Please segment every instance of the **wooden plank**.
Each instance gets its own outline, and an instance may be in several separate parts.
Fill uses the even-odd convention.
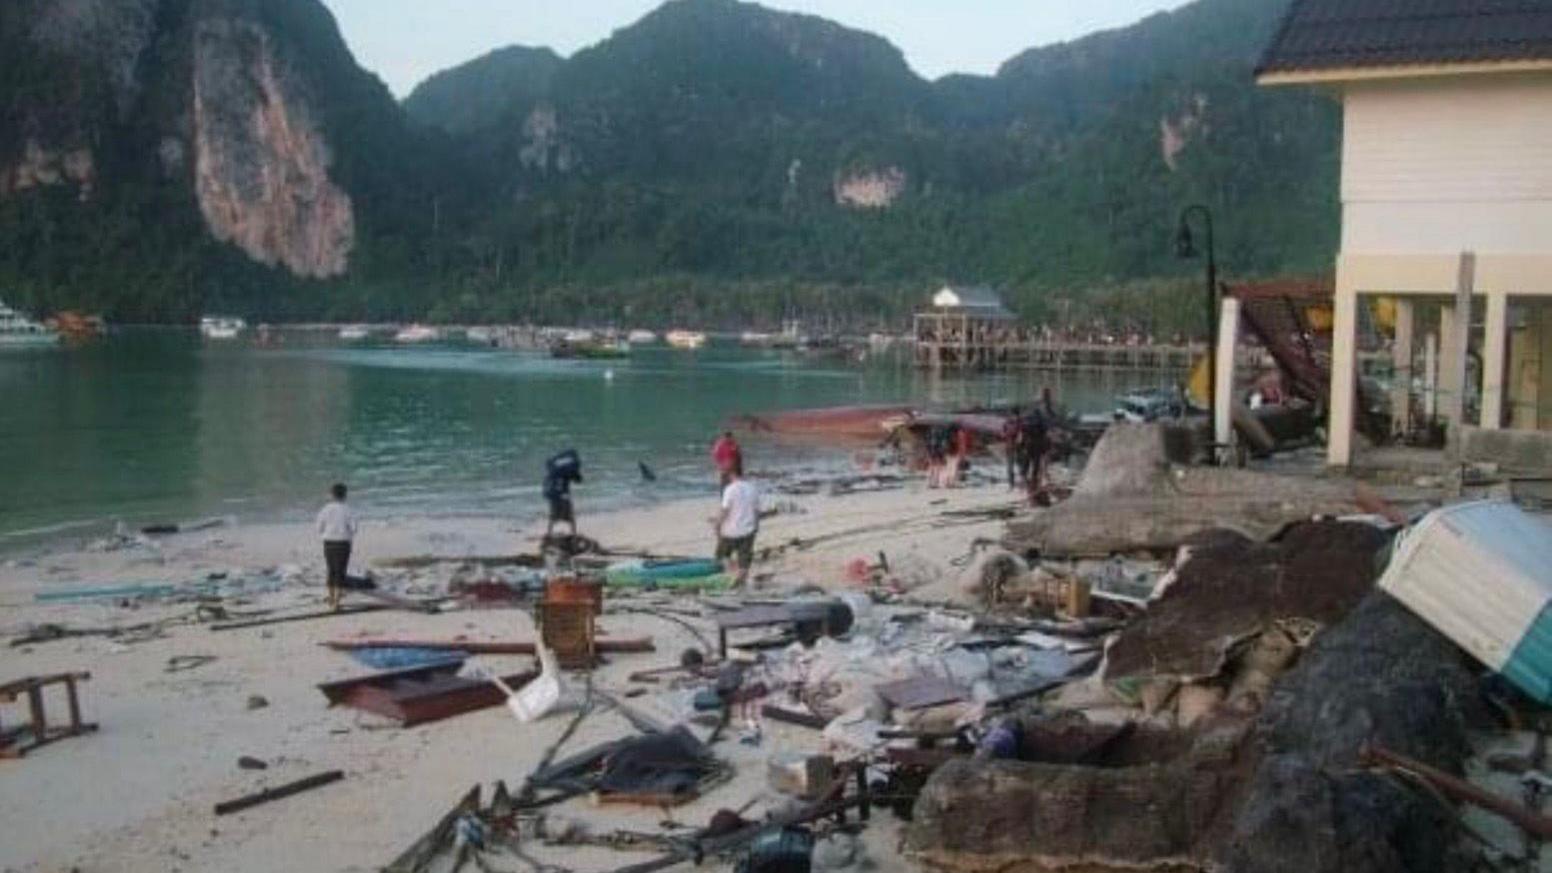
[[[212,631],[223,631],[263,626],[284,623],[324,619],[386,610],[392,608],[386,605],[369,604],[343,607],[337,610],[325,610],[313,612],[238,621],[216,623],[209,626]]]
[[[368,640],[334,640],[320,643],[329,648],[340,651],[349,651],[394,648],[459,651],[474,655],[537,655],[537,644],[531,641],[406,640],[388,639],[372,639]],[[641,637],[609,639],[600,637],[596,641],[596,648],[599,653],[648,653],[656,651],[653,637]]]
[[[338,770],[332,770],[232,800],[215,804],[214,813],[219,816],[233,813],[310,790],[342,780],[345,774]]]

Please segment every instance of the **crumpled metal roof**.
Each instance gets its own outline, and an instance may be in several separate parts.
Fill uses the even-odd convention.
[[[1256,74],[1350,68],[1552,59],[1552,0],[1294,0],[1275,38],[1263,56]]]

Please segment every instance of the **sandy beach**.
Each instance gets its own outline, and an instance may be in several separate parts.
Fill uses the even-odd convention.
[[[83,713],[101,729],[0,764],[1,870],[12,871],[374,870],[389,862],[430,828],[474,784],[519,784],[570,720],[558,715],[524,726],[499,707],[409,729],[357,710],[328,708],[316,684],[370,672],[347,655],[318,645],[329,639],[388,637],[529,641],[535,633],[527,614],[517,609],[460,610],[431,615],[389,610],[215,633],[197,619],[194,602],[37,602],[38,593],[130,583],[192,583],[225,573],[224,580],[265,580],[246,593],[228,588],[222,604],[229,612],[314,610],[323,602],[321,555],[308,521],[283,524],[235,525],[106,548],[82,543],[0,558],[0,638],[11,639],[50,622],[74,629],[161,623],[150,638],[85,636],[4,648],[5,678],[87,669]],[[847,563],[885,554],[896,577],[907,580],[928,600],[949,597],[958,587],[973,542],[1003,529],[986,511],[1013,504],[1013,494],[995,485],[931,492],[915,479],[902,488],[844,495],[767,496],[778,512],[761,526],[761,547],[806,542],[756,564],[756,577],[767,591],[784,594],[801,585],[845,588]],[[411,556],[458,557],[536,552],[541,531],[487,517],[367,521],[359,538],[354,567]],[[714,499],[690,500],[605,515],[588,515],[585,492],[579,502],[583,532],[613,550],[708,555]],[[751,816],[782,800],[765,786],[765,761],[773,751],[816,747],[816,732],[768,723],[758,748],[724,740],[715,751],[737,771],[733,779],[671,814],[679,822],[701,827],[716,810],[752,803]],[[650,615],[605,613],[599,625],[610,636],[652,635],[657,653],[617,656],[594,674],[595,687],[623,693],[629,672],[671,664],[697,639],[683,627]],[[344,781],[240,813],[216,818],[213,804],[331,768],[345,771]],[[658,830],[665,811],[624,807],[597,808],[578,798],[553,811],[596,829]],[[649,856],[598,849],[570,849],[553,862],[575,871],[609,870]],[[444,584],[455,563],[418,571],[376,570],[387,590],[413,593]],[[564,750],[573,751],[632,731],[620,715],[601,711],[587,718]],[[885,814],[865,837],[871,856],[886,870],[903,863],[893,855],[897,825]],[[479,660],[504,673],[528,668],[528,657],[487,657]],[[192,669],[169,671],[173,659],[197,654],[214,658]],[[242,755],[264,760],[267,771],[239,769]],[[709,619],[690,620],[714,639]]]

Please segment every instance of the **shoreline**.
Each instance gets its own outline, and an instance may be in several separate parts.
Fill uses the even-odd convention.
[[[474,783],[517,785],[566,726],[564,717],[519,726],[501,706],[408,730],[351,709],[328,709],[315,684],[370,672],[346,655],[318,645],[337,638],[534,639],[527,612],[509,609],[459,610],[432,615],[387,610],[215,634],[198,624],[194,602],[36,602],[37,592],[138,581],[188,583],[224,573],[221,584],[260,577],[265,585],[234,585],[221,603],[231,611],[314,609],[323,600],[321,553],[307,522],[218,528],[110,551],[52,547],[34,561],[0,560],[0,635],[13,639],[28,628],[50,623],[75,628],[154,625],[147,636],[80,636],[6,648],[9,676],[41,675],[84,668],[94,675],[82,688],[84,716],[102,726],[96,734],[60,741],[3,767],[0,812],[12,835],[0,848],[0,870],[360,870],[377,870],[418,838]],[[999,535],[1003,522],[974,514],[1007,506],[1016,497],[999,485],[930,491],[915,477],[899,488],[842,495],[773,496],[781,511],[763,523],[758,545],[781,553],[754,566],[765,591],[777,596],[804,586],[843,589],[847,563],[884,552],[899,576],[955,587],[964,568],[956,564],[976,537]],[[461,557],[532,551],[543,526],[490,516],[366,522],[353,566],[422,555]],[[582,533],[613,549],[694,555],[711,553],[710,497],[580,517]],[[674,814],[682,822],[704,822],[715,810],[766,797],[763,761],[776,749],[801,747],[814,736],[802,729],[768,724],[764,747],[718,746],[740,775]],[[616,636],[652,635],[657,654],[617,656],[593,675],[599,687],[622,691],[627,673],[677,661],[679,651],[698,643],[684,627],[646,615],[621,613],[602,617],[602,630]],[[344,770],[346,779],[326,788],[217,820],[211,804],[328,769]],[[572,800],[556,813],[609,827],[652,829],[662,814],[656,810],[597,808]],[[376,571],[390,592],[444,584],[456,563],[418,571]],[[566,748],[575,751],[630,729],[613,713],[593,716]],[[575,870],[610,870],[632,859],[609,850],[583,848],[558,858]],[[894,857],[894,826],[871,828],[869,851],[881,864]],[[502,672],[527,668],[532,658],[483,656],[477,660]],[[214,656],[196,669],[170,672],[174,657]],[[247,754],[270,762],[265,772],[240,771],[235,761]],[[251,695],[262,696],[268,705],[248,710]],[[944,599],[928,585],[922,595]]]

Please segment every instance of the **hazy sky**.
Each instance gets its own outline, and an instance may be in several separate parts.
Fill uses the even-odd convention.
[[[597,42],[658,6],[658,0],[335,0],[323,0],[335,15],[358,61],[383,79],[401,97],[428,75],[506,45],[548,46],[565,55]],[[901,49],[917,72],[932,79],[950,72],[991,73],[1004,61],[1026,48],[1066,40],[1095,30],[1125,25],[1157,10],[1179,6],[1183,0],[764,0],[763,6],[815,14],[886,37]]]

